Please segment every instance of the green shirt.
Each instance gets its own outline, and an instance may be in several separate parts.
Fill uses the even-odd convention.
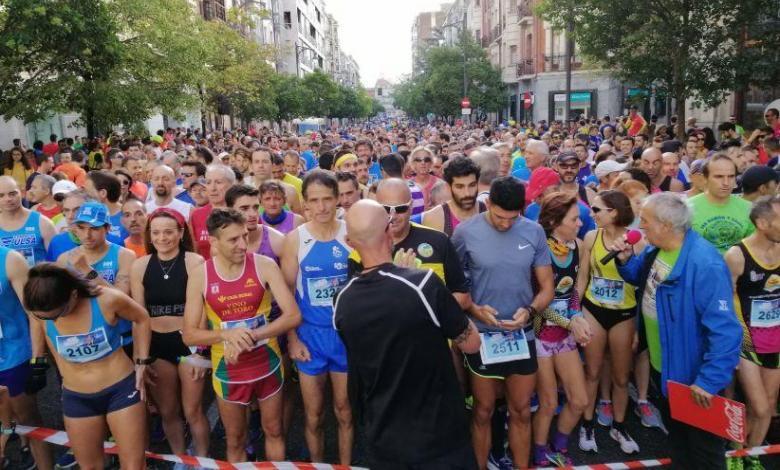
[[[688,200],[693,212],[693,230],[715,246],[721,254],[753,232],[755,228],[749,218],[751,203],[737,196],[731,196],[726,204],[714,204],[708,200],[706,194],[699,194]]]
[[[661,283],[669,276],[680,254],[680,248],[673,251],[660,250],[651,268],[643,294],[642,301],[642,313],[644,321],[651,365],[656,371],[661,372],[661,349],[659,327],[657,315],[656,298],[657,287]]]

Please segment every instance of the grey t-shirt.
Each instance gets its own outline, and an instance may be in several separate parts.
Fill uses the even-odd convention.
[[[530,305],[534,297],[532,281],[534,275],[533,269],[538,266],[550,266],[551,259],[544,232],[540,225],[521,216],[507,232],[500,232],[490,225],[486,218],[489,214],[483,213],[460,224],[453,233],[452,240],[464,270],[473,301],[480,305],[488,305],[496,309],[500,320],[510,320],[517,309]],[[480,332],[498,330],[474,319]],[[530,320],[525,329],[527,337],[533,331]]]

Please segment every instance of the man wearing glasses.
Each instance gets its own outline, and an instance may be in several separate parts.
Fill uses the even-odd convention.
[[[205,177],[205,172],[206,168],[202,163],[195,161],[186,161],[181,164],[180,176],[182,180],[182,186],[184,190],[175,196],[175,199],[185,202],[195,207],[199,206],[191,194],[193,184],[200,178]]]

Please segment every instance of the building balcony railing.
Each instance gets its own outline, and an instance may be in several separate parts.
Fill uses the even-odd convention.
[[[566,71],[566,55],[545,55],[544,58],[545,59],[544,70],[545,72]],[[573,55],[571,65],[572,70],[576,70],[582,67],[582,61],[580,57]]]
[[[206,20],[215,20],[226,21],[226,10],[224,4],[224,0],[201,0],[199,3],[201,16]]]
[[[515,64],[516,68],[516,76],[519,78],[526,76],[534,75],[535,73],[534,59],[524,59]]]

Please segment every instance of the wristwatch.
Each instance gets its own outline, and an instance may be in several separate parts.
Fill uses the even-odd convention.
[[[96,270],[92,269],[89,273],[86,274],[85,278],[88,280],[92,280],[96,279],[99,275],[99,274]]]
[[[48,358],[44,356],[42,357],[37,357],[31,358],[30,363],[32,365],[37,365],[41,364],[42,365],[49,365]]]
[[[135,364],[138,365],[150,365],[157,359],[154,357],[149,357],[145,358],[136,358],[135,360]]]

